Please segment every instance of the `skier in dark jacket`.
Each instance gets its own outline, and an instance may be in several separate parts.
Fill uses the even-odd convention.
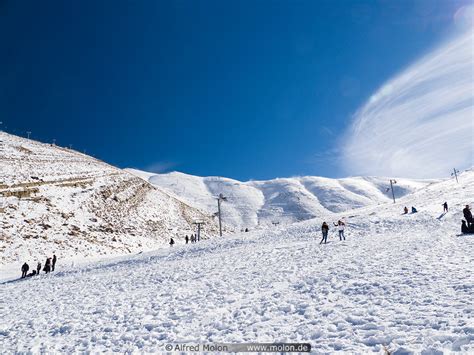
[[[189,242],[189,238],[187,234],[185,237],[185,243],[188,244]]]
[[[170,238],[170,242],[169,243],[171,247],[175,244],[174,239],[172,238]]]
[[[444,202],[442,206],[443,206],[443,212],[448,212],[448,203],[446,202]]]
[[[55,266],[57,259],[56,255],[54,254],[53,253],[52,264],[52,271],[55,271]]]
[[[411,213],[417,213],[417,209],[416,208],[412,206],[411,209]]]
[[[27,275],[27,273],[29,269],[29,265],[25,262],[22,266],[21,270],[22,272],[22,277],[20,278],[25,278]]]
[[[469,205],[465,205],[467,206],[463,209],[463,214],[465,219],[466,219],[468,227],[468,229],[470,225],[473,224],[473,219],[472,214],[470,210],[470,206]]]
[[[47,258],[44,266],[43,271],[45,271],[46,274],[50,272],[51,270],[51,258]]]
[[[35,274],[39,275],[41,270],[41,266],[42,266],[40,262],[38,262],[36,270],[38,272]]]
[[[325,222],[324,221],[321,228],[322,234],[322,238],[320,242],[320,244],[322,244],[324,240],[325,245],[327,243],[327,239],[329,228],[328,224]]]

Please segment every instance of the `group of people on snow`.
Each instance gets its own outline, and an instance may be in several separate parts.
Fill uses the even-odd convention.
[[[21,278],[31,277],[40,274],[42,266],[41,262],[37,263],[36,269],[33,269],[29,274],[30,267],[26,261],[22,266],[21,268],[22,274]],[[53,254],[53,257],[47,257],[43,269],[43,271],[47,274],[50,272],[55,271],[55,267],[57,260],[57,258],[55,254]]]
[[[189,238],[187,234],[185,237],[185,243],[188,244],[189,242],[194,243],[195,243],[199,241],[200,241],[200,236],[199,236],[196,234],[191,234],[191,235]]]
[[[334,223],[334,226],[338,227],[337,228],[340,241],[345,240],[344,229],[345,231],[345,222],[341,219]],[[327,239],[329,231],[329,225],[325,222],[324,221],[321,228],[322,234],[322,238],[320,242],[321,245],[324,242],[325,245],[327,243]]]
[[[200,236],[199,236],[196,234],[191,234],[190,236],[186,235],[185,238],[185,244],[186,244],[190,243],[188,242],[195,243],[199,241],[200,241]],[[175,244],[175,242],[173,238],[171,236],[169,243],[171,247]]]
[[[466,205],[462,212],[465,219],[462,220],[461,230],[463,234],[474,234],[474,220],[469,205]],[[21,278],[31,277],[40,274],[42,265],[39,261],[35,270],[34,268],[29,274],[30,266],[25,262],[21,268],[22,274]],[[52,257],[48,257],[42,270],[47,274],[55,269],[57,258],[54,253]],[[343,219],[339,219],[334,225],[337,229],[340,242],[341,240],[346,240],[344,232],[346,224]],[[329,232],[329,225],[324,221],[321,227],[322,237],[320,244],[327,244],[327,240]],[[189,242],[194,243],[198,242],[200,239],[197,234],[191,234],[191,236],[185,235],[185,243],[188,244]],[[442,204],[444,213],[448,212],[448,202]],[[170,237],[170,243],[171,248],[175,243],[174,239]],[[404,210],[404,214],[408,214],[408,209],[405,205]],[[416,207],[412,207],[412,213],[417,213]]]
[[[416,213],[418,212],[416,208],[412,206],[411,209],[411,213],[414,214],[412,213]],[[404,210],[404,214],[408,214],[409,211],[407,207],[405,205]]]
[[[463,214],[464,218],[462,222],[461,230],[463,234],[474,234],[474,220],[469,205],[466,205],[463,210]],[[337,228],[340,241],[345,240],[344,229],[345,231],[345,222],[341,219],[334,224]],[[322,237],[320,244],[326,244],[329,232],[329,225],[324,221],[321,227]],[[443,213],[447,213],[449,209],[447,204],[449,203],[445,202],[442,204],[443,208]],[[418,212],[416,208],[412,206],[411,208],[411,212],[416,213]],[[408,214],[408,209],[405,205],[404,210],[404,214]]]

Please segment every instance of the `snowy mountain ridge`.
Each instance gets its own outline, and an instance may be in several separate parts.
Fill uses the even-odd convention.
[[[246,228],[265,227],[275,224],[288,224],[325,215],[330,215],[348,211],[359,208],[387,203],[392,200],[391,191],[386,190],[390,186],[389,178],[369,177],[354,177],[338,179],[310,176],[287,178],[281,178],[265,181],[253,181],[243,182],[232,179],[220,177],[201,177],[175,172],[160,174],[149,173],[134,169],[125,169],[187,203],[211,214],[217,212],[217,204],[216,197],[221,193],[228,199],[221,204],[223,222],[227,226],[236,230],[241,230]],[[395,195],[397,199],[406,196],[441,180],[437,179],[421,180],[399,178],[394,186]]]

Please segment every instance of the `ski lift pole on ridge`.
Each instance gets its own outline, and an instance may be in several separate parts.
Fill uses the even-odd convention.
[[[457,183],[459,183],[458,179],[458,175],[456,175],[460,172],[455,168],[453,169],[453,173],[451,173],[451,176],[454,176],[456,179]]]
[[[390,188],[392,192],[393,201],[394,203],[396,202],[395,198],[393,185],[397,183],[397,181],[393,179],[390,179]]]

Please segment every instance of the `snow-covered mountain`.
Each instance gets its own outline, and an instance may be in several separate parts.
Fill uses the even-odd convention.
[[[45,144],[0,132],[0,265],[13,261],[37,258],[56,252],[66,257],[125,253],[156,248],[168,242],[171,236],[187,234],[195,231],[194,221],[201,220],[205,222],[203,236],[214,234],[217,229],[214,220],[205,214],[131,174],[76,151],[49,144]]]
[[[26,352],[41,353],[111,352],[124,353],[164,353],[167,345],[185,344],[189,345],[202,344],[264,342],[302,342],[311,344],[313,353],[345,353],[440,354],[457,352],[471,355],[474,351],[473,290],[474,235],[460,235],[460,224],[464,204],[474,204],[474,173],[472,169],[460,175],[459,184],[453,179],[433,184],[399,199],[396,204],[389,202],[342,213],[327,212],[315,219],[286,226],[279,226],[207,240],[197,244],[183,245],[106,261],[92,263],[78,269],[60,260],[57,273],[0,283],[0,351],[4,353]],[[334,222],[344,214],[347,224],[345,241],[340,241],[332,224],[328,244],[319,245],[321,221]],[[403,206],[416,206],[419,213],[402,215]],[[450,210],[444,214],[441,203],[449,202]]]
[[[358,208],[382,204],[392,200],[391,191],[386,190],[390,186],[389,178],[367,177],[358,177],[338,179],[334,179],[312,176],[274,179],[275,180],[241,182],[236,180],[220,177],[199,177],[176,172],[164,174],[154,174],[132,169],[125,169],[182,200],[209,213],[215,213],[217,209],[217,196],[222,193],[228,199],[221,204],[223,224],[237,230],[248,228],[263,227],[269,226],[274,223],[285,224],[309,219],[323,215],[340,213]],[[440,180],[414,180],[399,178],[393,187],[397,199],[405,196]]]

